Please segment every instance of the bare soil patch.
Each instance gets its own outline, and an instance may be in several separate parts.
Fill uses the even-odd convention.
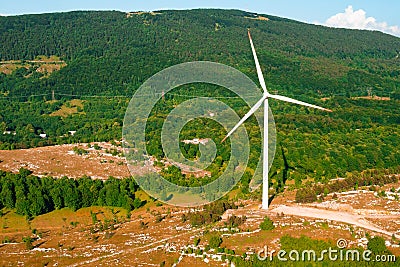
[[[34,175],[60,177],[66,176],[72,178],[78,178],[85,175],[97,179],[106,179],[110,176],[118,178],[129,177],[130,174],[123,157],[118,156],[114,156],[106,152],[107,147],[109,149],[113,146],[108,143],[97,143],[101,149],[96,151],[93,147],[89,149],[87,144],[71,144],[45,147],[29,149],[13,150],[0,150],[0,169],[7,171],[16,172],[21,168],[32,170]],[[78,155],[73,151],[74,147],[85,149],[89,153],[86,155]],[[121,147],[117,148],[122,151]]]
[[[24,68],[28,69],[33,66],[37,70],[35,71],[46,75],[43,77],[46,77],[55,71],[59,71],[62,68],[66,66],[66,62],[55,56],[47,57],[43,56],[39,56],[34,60],[18,60],[0,61],[0,72],[6,74],[10,74],[14,71],[19,68]]]
[[[352,97],[352,99],[360,99],[375,100],[386,101],[390,101],[390,97],[386,97],[374,96],[363,96],[359,97]]]
[[[74,114],[84,114],[86,113],[82,111],[83,109],[83,105],[84,101],[78,99],[74,99],[72,100],[67,102],[63,105],[61,107],[59,110],[55,111],[48,116],[54,116],[67,117]]]

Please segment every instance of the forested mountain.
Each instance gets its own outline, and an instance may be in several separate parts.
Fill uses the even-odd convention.
[[[0,17],[0,67],[18,62],[13,71],[0,73],[0,149],[23,148],[72,142],[105,141],[120,139],[123,116],[130,97],[145,80],[164,68],[180,63],[199,60],[220,62],[240,70],[258,83],[247,35],[247,28],[251,29],[268,87],[273,91],[334,109],[333,114],[324,114],[282,103],[270,102],[277,124],[278,140],[286,152],[288,161],[294,168],[289,177],[299,185],[302,179],[309,177],[324,180],[371,168],[385,169],[400,165],[399,141],[400,57],[400,38],[377,32],[330,28],[302,23],[287,19],[235,10],[193,10],[125,13],[119,12],[77,12]],[[162,157],[159,133],[162,122],[173,106],[188,98],[167,95],[149,120],[149,151],[157,157]],[[251,119],[246,126],[250,132],[252,148],[248,177],[257,162],[260,148],[260,133]],[[46,75],[38,70],[41,64],[36,60],[39,55],[59,57],[63,62],[62,69]],[[185,87],[176,89],[184,95],[228,96],[227,90],[204,86],[196,89]],[[203,122],[202,126],[195,131],[189,127],[182,133],[182,138],[207,137],[212,123]],[[280,177],[284,166],[282,154],[278,152],[270,174]],[[234,99],[223,100],[242,115],[249,109],[243,103]],[[217,175],[226,159],[221,155],[210,171]],[[190,158],[199,154],[198,149],[188,146],[182,148]],[[354,98],[368,94],[388,98],[384,101]],[[73,106],[71,99],[81,99],[81,106]],[[77,130],[75,136],[65,135],[71,130]],[[39,137],[39,133],[47,133],[46,139]],[[60,116],[60,111],[70,111]],[[50,101],[54,92],[55,101]]]
[[[378,91],[391,92],[400,86],[398,78],[400,73],[399,59],[395,59],[400,48],[400,39],[378,32],[335,29],[303,23],[266,15],[260,15],[234,10],[201,10],[163,11],[152,13],[88,12],[77,12],[5,17],[0,17],[0,60],[33,60],[37,55],[61,56],[69,65],[48,79],[23,81],[16,81],[1,77],[0,91],[10,91],[10,95],[26,95],[53,90],[57,92],[77,94],[130,94],[147,78],[165,67],[184,62],[198,60],[207,60],[220,62],[236,67],[248,74],[255,74],[246,34],[247,27],[252,30],[262,64],[271,88],[296,93],[307,91],[318,92],[324,94],[352,92],[371,86]]]

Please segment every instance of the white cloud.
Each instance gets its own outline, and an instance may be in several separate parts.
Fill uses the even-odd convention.
[[[326,20],[325,25],[332,27],[346,28],[355,29],[376,30],[384,32],[393,35],[400,36],[400,27],[396,25],[391,26],[386,22],[379,22],[373,17],[367,17],[366,12],[362,9],[356,10],[354,11],[351,5],[346,8],[344,13],[339,13],[333,16]]]

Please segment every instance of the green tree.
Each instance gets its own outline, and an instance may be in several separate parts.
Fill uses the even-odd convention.
[[[263,221],[260,225],[260,229],[263,230],[273,230],[275,227],[272,220],[267,216],[265,216]]]
[[[381,237],[380,236],[376,236],[370,239],[369,238],[368,244],[367,246],[369,250],[376,254],[380,254],[387,253],[387,248],[385,244],[385,240]]]
[[[89,207],[94,204],[96,200],[97,202],[98,193],[97,188],[94,184],[93,180],[90,178],[86,177],[82,177],[82,178],[78,180],[78,190],[81,197],[81,203],[82,207]]]
[[[4,134],[3,133],[7,128],[7,126],[5,122],[3,120],[0,124],[0,134]]]
[[[63,188],[64,198],[64,202],[65,206],[70,208],[75,211],[81,207],[81,197],[77,188],[77,182],[73,179],[64,179]]]
[[[50,196],[53,202],[55,209],[60,209],[64,207],[63,195],[62,188],[58,187],[60,186],[58,185],[62,183],[57,182],[54,182],[54,187],[50,189]]]
[[[27,197],[27,201],[29,204],[29,215],[34,217],[35,216],[46,213],[48,211],[46,205],[45,199],[43,195],[43,193],[40,189],[38,190],[34,190],[32,191],[30,190]]]
[[[139,198],[135,198],[133,201],[133,205],[134,209],[138,209],[139,208],[143,205],[143,200],[142,202]]]
[[[33,173],[33,172],[29,170],[24,168],[20,168],[19,171],[20,176],[24,178],[25,178]]]
[[[25,244],[26,246],[27,251],[28,250],[32,250],[34,248],[32,243],[33,243],[34,240],[31,237],[27,236],[28,237],[23,237],[22,240]]]
[[[1,192],[0,197],[1,195],[1,200],[4,206],[7,208],[11,209],[15,207],[15,195],[14,186],[11,180],[7,177],[5,177],[2,181]]]
[[[16,190],[16,204],[15,202],[16,213],[21,215],[30,216],[30,204],[27,199],[25,191],[20,187],[17,187]]]
[[[210,236],[209,241],[209,245],[210,247],[215,249],[219,247],[222,242],[222,238],[218,235],[214,234]]]
[[[109,206],[119,206],[121,205],[121,201],[120,189],[118,180],[112,177],[110,177],[105,183],[104,187],[105,191],[105,197],[106,205]]]

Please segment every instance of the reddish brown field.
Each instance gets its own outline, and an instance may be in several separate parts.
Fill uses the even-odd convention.
[[[110,149],[112,146],[107,143],[97,143],[102,149],[97,151],[94,148],[88,149],[87,144],[78,144],[53,146],[29,149],[15,150],[0,150],[0,169],[17,173],[20,168],[26,168],[32,171],[34,175],[59,177],[66,176],[73,178],[78,178],[85,175],[97,179],[106,179],[110,176],[119,178],[131,176],[123,157],[113,156],[105,152],[106,148]],[[86,155],[78,155],[73,152],[74,147],[78,147],[86,150],[90,153]]]
[[[366,246],[365,237],[379,235],[386,240],[388,248],[393,254],[400,256],[400,201],[394,199],[396,194],[400,195],[400,183],[375,188],[377,192],[386,192],[386,196],[379,196],[376,192],[363,188],[357,191],[329,194],[320,202],[299,205],[294,202],[295,191],[286,191],[274,198],[268,211],[260,210],[260,201],[236,199],[238,192],[232,192],[228,195],[242,204],[241,208],[227,211],[220,222],[199,227],[192,227],[189,222],[182,222],[182,214],[188,212],[190,208],[180,208],[166,205],[160,206],[151,201],[143,207],[132,212],[129,219],[125,210],[119,208],[97,207],[85,208],[75,212],[68,209],[57,210],[37,217],[29,221],[12,210],[3,210],[3,214],[0,218],[0,242],[0,265],[5,266],[158,266],[161,264],[183,266],[228,266],[227,262],[221,262],[222,254],[212,250],[204,251],[211,233],[217,233],[223,240],[221,246],[235,251],[235,257],[255,253],[266,245],[270,248],[278,250],[280,246],[279,239],[286,234],[297,238],[303,235],[335,243],[340,238],[344,238],[350,247]],[[0,168],[15,172],[22,167],[33,170],[35,175],[42,175],[78,177],[85,175],[104,180],[109,176],[120,177],[130,176],[122,157],[106,154],[107,149],[116,148],[107,143],[98,143],[101,149],[88,148],[87,144],[69,145],[10,151],[0,151]],[[246,216],[246,220],[239,228],[227,229],[224,220],[233,215]],[[266,215],[274,221],[275,229],[271,231],[260,231],[259,226]],[[90,152],[86,155],[80,156],[72,152],[74,147],[80,147]],[[29,236],[34,239],[31,249],[23,242],[23,238]],[[190,247],[196,250],[202,250],[201,254],[189,254],[185,251]],[[200,237],[200,244],[195,248],[193,244],[196,237]],[[145,193],[139,191],[140,199],[146,199]],[[91,213],[96,214],[97,222],[93,221]]]

